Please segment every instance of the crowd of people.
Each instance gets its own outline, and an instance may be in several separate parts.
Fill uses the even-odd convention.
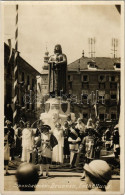
[[[6,170],[6,174],[8,174],[8,162],[18,156],[22,162],[31,162],[35,164],[40,164],[40,175],[43,175],[44,168],[46,168],[46,173],[47,177],[50,164],[61,165],[66,162],[68,162],[71,168],[77,167],[79,165],[80,157],[82,156],[84,160],[83,164],[86,163],[90,163],[94,159],[100,159],[100,153],[103,146],[108,151],[114,148],[114,153],[116,158],[118,158],[120,152],[119,141],[119,129],[117,124],[112,133],[109,128],[105,131],[101,133],[99,126],[99,120],[94,124],[91,118],[88,119],[87,125],[84,124],[81,118],[78,118],[77,121],[73,122],[70,115],[69,115],[67,119],[62,126],[59,122],[57,122],[54,129],[51,129],[51,127],[41,121],[37,121],[37,127],[34,129],[28,120],[25,124],[21,119],[18,125],[17,123],[15,129],[13,129],[11,121],[7,120],[5,121],[4,136],[4,159]]]

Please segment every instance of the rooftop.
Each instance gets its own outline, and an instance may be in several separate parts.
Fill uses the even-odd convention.
[[[114,70],[114,63],[120,63],[120,58],[117,58],[113,59],[115,58],[101,57],[90,58],[86,57],[82,57],[73,62],[69,64],[68,65],[68,71],[78,71],[79,68],[81,71],[84,70],[88,70],[88,64],[92,62],[93,63],[95,64],[96,70]],[[94,68],[93,70],[95,70]]]

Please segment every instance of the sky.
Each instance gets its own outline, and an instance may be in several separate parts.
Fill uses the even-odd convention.
[[[119,42],[117,50],[117,56],[120,57],[120,39],[121,35],[120,24],[121,17],[114,5],[67,5],[69,4],[61,5],[57,4],[45,5],[41,4],[39,5],[31,4],[26,4],[22,3],[24,4],[19,5],[18,38],[18,50],[23,58],[36,69],[41,72],[44,61],[44,54],[46,50],[46,46],[50,55],[52,55],[56,44],[61,44],[63,53],[67,55],[68,63],[70,63],[74,61],[82,56],[82,52],[84,49],[85,56],[89,56],[89,48],[88,39],[94,36],[96,40],[95,47],[96,52],[95,57],[112,57],[111,51],[112,47],[111,42],[112,38],[117,38]],[[7,42],[7,39],[11,38],[13,47],[14,47],[15,26],[15,22],[16,10],[15,5],[4,5],[4,41]]]

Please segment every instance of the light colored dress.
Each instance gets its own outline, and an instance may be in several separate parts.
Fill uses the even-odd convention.
[[[52,161],[54,162],[63,163],[63,154],[64,140],[63,131],[60,129],[59,131],[56,127],[53,132],[53,134],[56,138],[58,142],[58,144],[53,148],[52,157]]]
[[[23,147],[22,152],[22,161],[27,162],[31,161],[30,160],[30,154],[32,150],[33,143],[32,136],[32,129],[30,128],[25,128],[22,133],[22,149]]]

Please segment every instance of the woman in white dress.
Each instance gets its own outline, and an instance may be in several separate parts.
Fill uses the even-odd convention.
[[[63,130],[61,128],[61,124],[59,123],[58,122],[55,126],[55,128],[53,132],[53,134],[56,138],[58,142],[58,144],[53,148],[52,157],[52,161],[57,163],[58,164],[62,164],[63,162],[63,153],[64,141]]]
[[[25,162],[29,162],[30,160],[30,153],[32,152],[33,142],[33,135],[32,137],[33,134],[32,129],[30,127],[30,123],[28,120],[27,124],[27,128],[24,129],[22,133],[22,161]]]

